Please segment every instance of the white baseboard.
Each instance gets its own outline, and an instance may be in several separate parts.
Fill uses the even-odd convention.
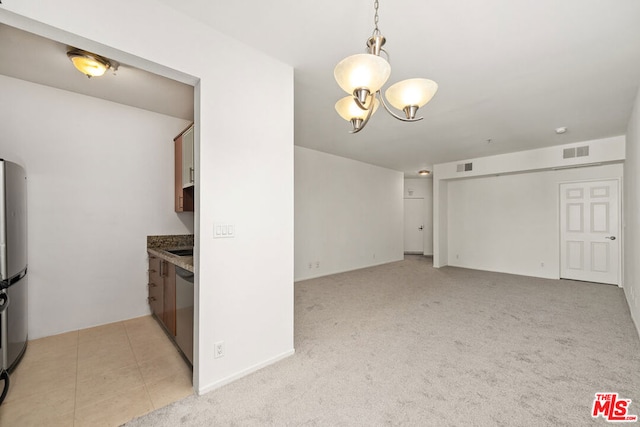
[[[377,266],[387,264],[394,262],[403,261],[404,253],[402,258],[379,261],[378,262],[360,266],[356,266],[352,268],[331,270],[329,271],[324,271],[320,273],[310,275],[301,277],[294,277],[294,282],[302,281],[307,280],[314,279],[331,275],[337,274],[354,271]]]
[[[295,354],[295,349],[292,349],[277,356],[254,365],[237,373],[233,374],[213,383],[195,390],[198,395],[202,395],[219,388],[245,376],[250,374]]]

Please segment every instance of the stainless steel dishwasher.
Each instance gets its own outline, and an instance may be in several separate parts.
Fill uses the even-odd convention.
[[[177,344],[191,364],[193,364],[193,328],[194,306],[194,292],[193,273],[189,271],[176,266],[176,335],[175,339]]]

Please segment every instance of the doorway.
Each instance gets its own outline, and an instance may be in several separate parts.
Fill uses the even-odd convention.
[[[609,284],[620,285],[620,201],[618,180],[565,183],[560,185],[560,278],[570,279]]]
[[[424,237],[423,233],[424,227],[424,198],[416,198],[414,199],[404,199],[404,253],[411,254],[424,254]]]

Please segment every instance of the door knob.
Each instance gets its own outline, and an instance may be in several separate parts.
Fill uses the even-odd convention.
[[[419,230],[423,230],[424,227],[421,225],[419,228]]]
[[[616,237],[614,236],[606,236],[605,239],[609,239],[613,241],[614,240],[616,240]]]

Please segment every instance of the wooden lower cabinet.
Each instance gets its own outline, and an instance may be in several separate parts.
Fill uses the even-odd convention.
[[[161,259],[154,255],[149,254],[149,266],[148,301],[152,312],[157,318],[174,337],[176,333],[176,298],[175,265],[167,261]]]
[[[148,272],[149,276],[148,289],[148,300],[152,313],[161,319],[164,315],[164,278],[161,276],[162,260],[155,256],[149,254],[149,268]]]

